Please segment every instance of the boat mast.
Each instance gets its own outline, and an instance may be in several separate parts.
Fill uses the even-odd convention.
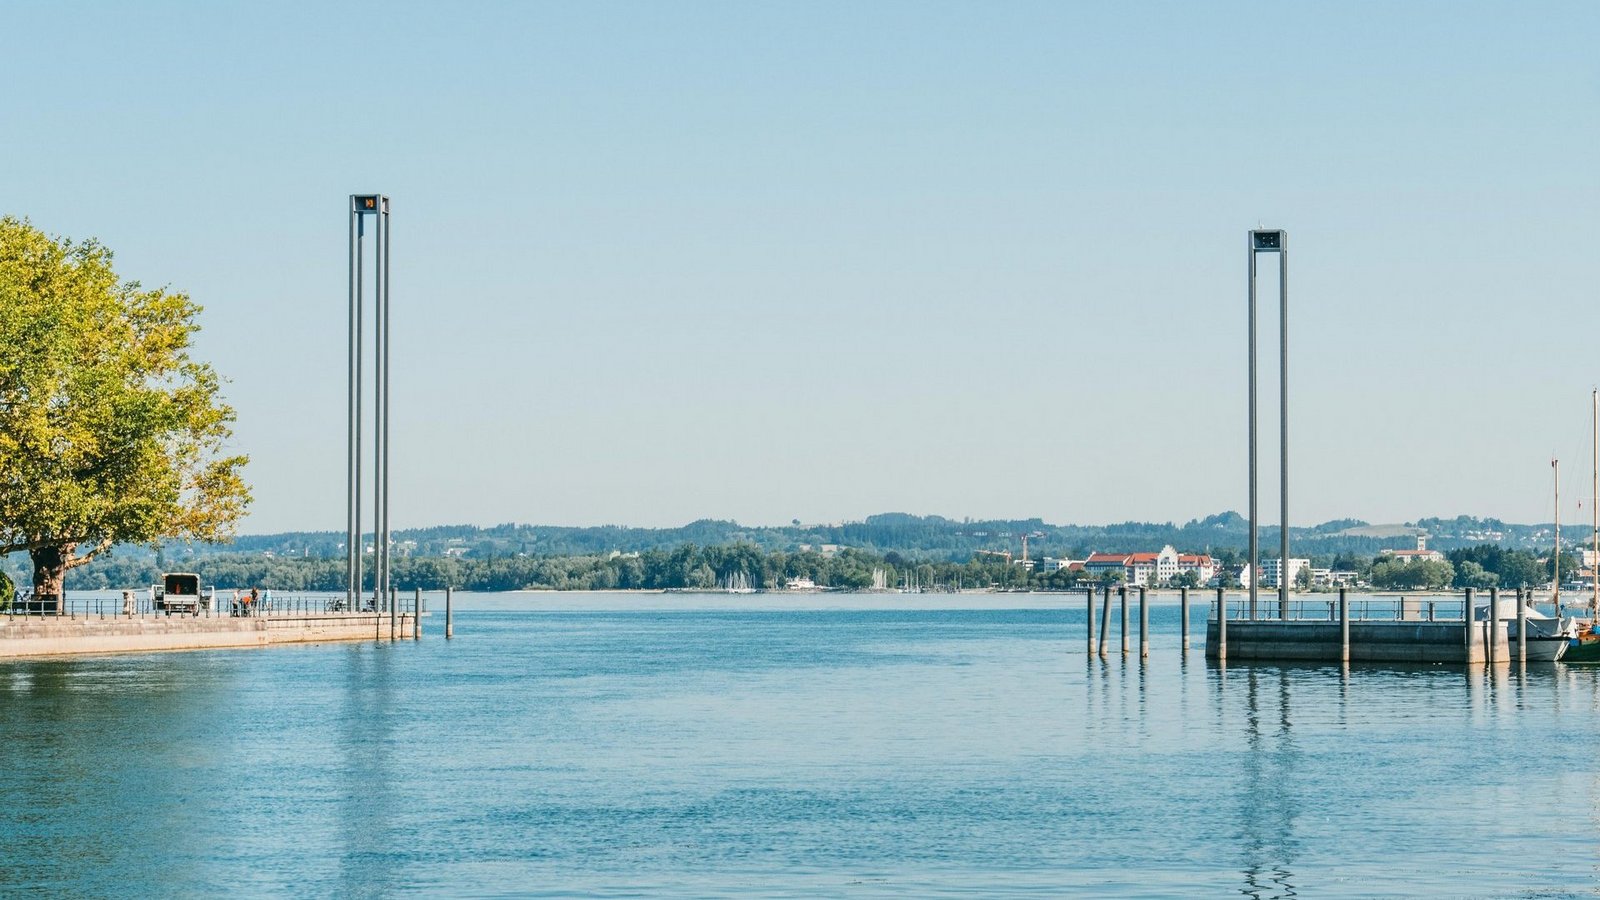
[[[1553,570],[1553,601],[1559,626],[1560,608],[1560,533],[1559,470],[1559,460],[1552,458],[1552,465],[1554,472],[1554,499],[1555,515],[1554,528],[1555,548],[1552,560]]]
[[[1592,389],[1592,427],[1593,479],[1591,503],[1593,522],[1590,569],[1592,590],[1591,605],[1591,615],[1600,615],[1600,389]]]

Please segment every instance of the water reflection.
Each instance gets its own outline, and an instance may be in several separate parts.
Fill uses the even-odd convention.
[[[1348,660],[1341,662],[1339,669],[1338,714],[1336,721],[1341,727],[1348,724],[1349,698],[1351,683],[1351,666]]]
[[[395,719],[402,712],[397,705],[394,659],[401,647],[383,643],[350,648],[343,669],[342,701],[345,707],[339,719],[339,745],[343,759],[336,831],[343,848],[338,867],[339,893],[344,896],[374,896],[386,893],[398,872],[383,861],[392,853],[396,818],[395,791]]]
[[[1294,826],[1299,815],[1298,752],[1291,729],[1289,673],[1280,667],[1274,675],[1252,666],[1246,674],[1244,727],[1245,751],[1242,763],[1243,780],[1236,795],[1239,818],[1238,842],[1243,858],[1243,895],[1255,898],[1280,898],[1297,896],[1291,871],[1297,845]]]

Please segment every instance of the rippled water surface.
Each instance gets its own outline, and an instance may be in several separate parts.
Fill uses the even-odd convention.
[[[332,645],[0,663],[0,895],[155,895],[882,896],[1590,896],[1600,887],[1600,693],[1596,671],[1553,666],[1489,675],[1445,667],[1394,669],[1230,665],[1225,672],[1179,652],[1177,606],[1157,604],[1150,661],[1086,658],[1082,601],[1072,597],[496,595],[462,599],[454,642],[430,633],[421,643]]]

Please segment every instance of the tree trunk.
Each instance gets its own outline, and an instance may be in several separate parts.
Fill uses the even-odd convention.
[[[76,546],[75,542],[62,545],[40,548],[29,551],[34,564],[33,595],[30,606],[41,611],[59,614],[65,610],[63,586],[67,560]]]

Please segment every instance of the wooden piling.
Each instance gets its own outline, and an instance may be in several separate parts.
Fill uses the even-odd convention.
[[[1124,585],[1118,587],[1118,593],[1120,609],[1120,645],[1121,653],[1125,658],[1129,653],[1129,625],[1128,588]]]
[[[1138,590],[1139,620],[1139,647],[1141,660],[1149,657],[1149,644],[1148,637],[1149,623],[1147,597],[1147,587],[1141,586]]]
[[[397,598],[396,588],[391,587],[388,592],[389,632],[389,638],[392,642],[397,639],[396,602]]]
[[[1349,605],[1346,586],[1340,586],[1338,598],[1341,646],[1341,661],[1345,663],[1349,662],[1351,658],[1350,649],[1350,626]]]
[[[1087,588],[1086,593],[1086,618],[1087,652],[1090,657],[1095,656],[1095,636],[1094,617],[1095,609],[1093,588]]]
[[[1186,653],[1190,648],[1190,624],[1189,591],[1187,587],[1180,588],[1181,632],[1182,650]]]
[[[1469,587],[1464,590],[1463,635],[1463,645],[1467,661],[1470,662],[1470,655],[1472,644],[1472,631],[1473,589]]]
[[[1107,655],[1107,648],[1109,628],[1111,601],[1111,587],[1107,584],[1103,589],[1103,601],[1101,613],[1099,641],[1098,646],[1098,655],[1103,658]]]
[[[422,592],[420,587],[416,587],[414,596],[413,640],[420,640],[421,634],[420,615],[422,607]]]
[[[445,635],[446,639],[453,638],[452,588],[447,586],[445,593]]]

